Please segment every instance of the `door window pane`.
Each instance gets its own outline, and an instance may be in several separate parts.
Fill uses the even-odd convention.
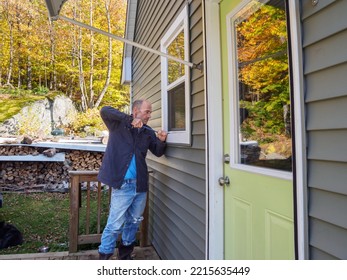
[[[276,0],[264,4],[254,0],[238,14],[234,21],[234,38],[236,43],[238,96],[239,123],[239,163],[288,171],[292,170],[291,110],[289,79],[287,26],[284,0],[280,1]]]

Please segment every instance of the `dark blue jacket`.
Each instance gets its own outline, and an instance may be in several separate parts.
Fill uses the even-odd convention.
[[[137,181],[137,192],[144,192],[148,191],[148,171],[146,161],[147,150],[149,150],[158,157],[163,155],[166,147],[166,143],[159,140],[149,126],[143,125],[150,129],[140,128],[132,128],[131,124],[133,117],[117,110],[109,106],[104,106],[100,112],[101,116],[109,131],[109,137],[106,149],[98,176],[99,181],[113,188],[120,188],[124,179],[125,175],[134,153],[136,157]]]

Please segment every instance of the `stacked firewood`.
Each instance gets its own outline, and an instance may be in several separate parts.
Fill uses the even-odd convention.
[[[0,155],[3,156],[25,155],[38,155],[39,153],[38,148],[27,146],[0,146]]]
[[[51,162],[1,162],[0,181],[0,189],[17,191],[22,190],[43,189],[50,185],[57,185],[63,182],[67,182],[69,180],[67,170],[69,169],[61,163]]]
[[[65,154],[65,160],[70,164],[72,169],[70,170],[98,170],[100,167],[103,155],[103,153],[95,152],[83,151],[75,150]]]
[[[67,187],[70,179],[68,172],[70,170],[98,170],[101,164],[103,153],[77,150],[57,150],[42,148],[23,146],[0,146],[0,156],[33,155],[43,154],[49,157],[53,153],[65,153],[65,162],[35,161],[0,161],[0,191],[20,191],[43,190],[48,188]]]

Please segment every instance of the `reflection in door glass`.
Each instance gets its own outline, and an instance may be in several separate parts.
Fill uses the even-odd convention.
[[[237,67],[239,121],[239,163],[243,164],[289,171],[292,171],[292,152],[290,98],[288,54],[288,45],[285,6],[284,0],[269,1],[265,4],[258,1],[253,1],[238,13],[234,19],[233,24],[236,45]]]

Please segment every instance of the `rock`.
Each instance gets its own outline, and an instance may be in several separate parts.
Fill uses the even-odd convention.
[[[50,148],[52,149],[48,149],[44,151],[43,150],[43,154],[48,157],[53,157],[56,153],[56,149],[54,148]]]
[[[102,144],[106,145],[108,142],[109,136],[103,136],[101,139]]]
[[[44,138],[51,135],[52,130],[66,126],[73,121],[77,114],[77,111],[73,104],[72,100],[65,96],[56,96],[54,100],[46,99],[34,102],[28,106],[22,108],[20,112],[9,119],[0,124],[0,135],[16,135],[20,134],[35,135],[35,137],[39,137]]]
[[[5,137],[0,137],[0,144],[18,144],[20,142],[17,138]]]
[[[23,141],[22,139],[21,144],[32,144],[33,141],[32,138],[28,137],[29,136],[24,136]]]
[[[72,100],[65,96],[61,95],[56,97],[53,102],[52,108],[53,120],[55,127],[62,128],[60,127],[65,126],[67,125],[73,121],[77,114],[77,111],[74,106]]]
[[[280,159],[282,160],[287,158],[285,157],[284,156],[277,153],[270,153],[266,155],[266,159],[269,160],[276,160]]]

